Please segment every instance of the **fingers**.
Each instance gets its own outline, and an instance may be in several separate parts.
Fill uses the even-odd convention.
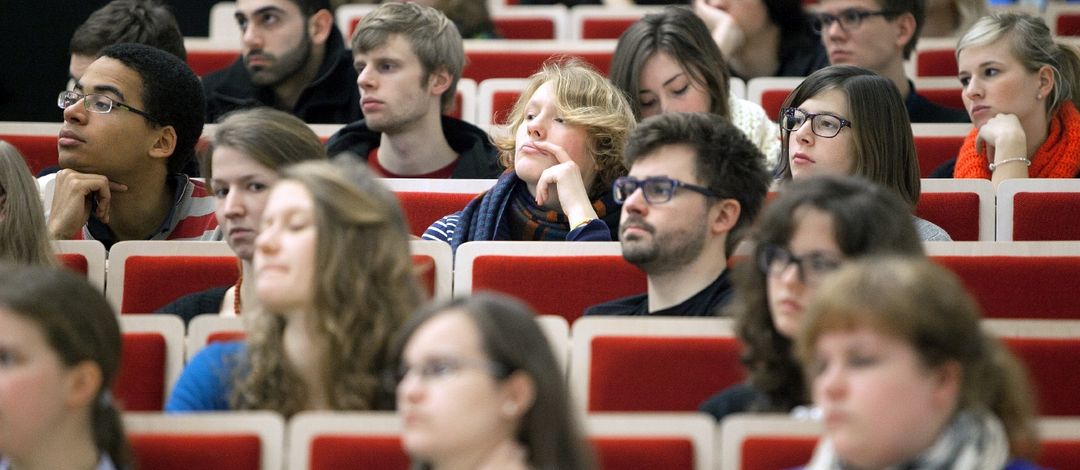
[[[65,169],[57,173],[49,225],[51,230],[56,238],[67,238],[73,235],[87,220],[90,214],[92,197],[96,201],[97,205],[94,215],[104,223],[108,223],[110,203],[113,191],[121,192],[127,190],[127,186],[119,183],[112,183],[103,175],[81,173],[70,169]]]
[[[573,162],[569,155],[561,146],[545,141],[534,141],[533,145],[550,154],[560,163]]]

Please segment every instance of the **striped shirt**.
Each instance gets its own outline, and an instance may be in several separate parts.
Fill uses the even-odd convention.
[[[193,180],[182,174],[175,174],[170,177],[174,179],[177,188],[174,194],[174,203],[162,223],[146,240],[214,240],[220,238],[220,232],[216,231],[217,223],[214,198],[208,191],[202,181]],[[77,240],[99,240],[109,248],[116,241],[111,239],[111,234],[106,225],[102,223],[91,213],[90,219],[73,238]]]

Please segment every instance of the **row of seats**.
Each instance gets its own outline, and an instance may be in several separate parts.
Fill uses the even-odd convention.
[[[286,422],[278,415],[264,411],[223,414],[195,415],[127,414],[124,420],[139,467],[159,469],[254,470],[323,470],[353,468],[360,470],[406,470],[409,460],[401,446],[401,420],[388,412],[305,412]],[[604,470],[770,470],[794,467],[808,462],[821,430],[820,424],[779,415],[733,415],[718,426],[702,415],[661,413],[635,414],[592,414],[583,419],[586,434]],[[1046,468],[1071,469],[1080,458],[1080,418],[1041,418],[1038,423],[1043,448],[1037,463]]]
[[[738,358],[742,348],[734,333],[731,318],[633,318],[587,317],[576,321],[571,328],[563,317],[544,315],[537,317],[570,384],[571,395],[578,409],[588,412],[691,412],[711,394],[745,380],[745,372]],[[120,322],[124,335],[123,362],[115,393],[126,409],[137,411],[160,411],[185,361],[211,342],[243,339],[241,318],[206,315],[195,318],[186,330],[178,317],[169,314],[123,315]],[[983,327],[1002,340],[1030,369],[1040,416],[1080,416],[1080,401],[1074,393],[1080,388],[1080,320],[999,320],[983,320]]]

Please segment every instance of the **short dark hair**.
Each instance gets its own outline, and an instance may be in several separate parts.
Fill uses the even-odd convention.
[[[186,60],[186,51],[183,40],[183,35],[170,8],[157,0],[114,0],[103,7],[93,12],[73,33],[70,43],[70,53],[89,56],[97,56],[102,49],[114,44],[126,42],[143,44],[155,47],[174,55],[182,60]]]
[[[101,56],[117,60],[138,73],[142,82],[143,109],[158,122],[154,124],[175,127],[177,138],[175,151],[168,159],[169,172],[180,173],[194,155],[196,146],[204,125],[206,104],[203,90],[200,80],[184,61],[159,49],[147,45],[130,43],[120,43],[108,47],[101,52]]]
[[[625,165],[629,168],[638,160],[664,146],[673,145],[686,145],[694,149],[695,157],[695,175],[701,183],[724,198],[734,198],[740,205],[739,218],[729,234],[725,246],[726,256],[730,256],[745,230],[755,219],[762,207],[770,185],[771,177],[765,166],[765,157],[740,129],[724,118],[706,113],[667,113],[645,119],[631,132],[624,154]]]
[[[926,0],[877,0],[880,5],[882,11],[892,12],[898,15],[909,13],[914,17],[916,25],[915,30],[910,40],[905,44],[903,52],[903,59],[908,60],[915,49],[925,20]],[[893,15],[890,19],[895,18]]]
[[[327,10],[333,12],[329,0],[288,0],[290,1],[298,6],[302,14],[305,18],[309,18],[320,10]]]

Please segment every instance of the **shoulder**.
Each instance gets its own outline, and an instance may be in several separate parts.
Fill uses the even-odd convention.
[[[371,148],[378,146],[381,139],[381,134],[370,130],[366,125],[365,120],[361,119],[342,127],[330,137],[326,144],[327,152],[331,157],[342,152],[352,152],[362,159],[366,159]]]
[[[170,313],[178,315],[187,323],[196,315],[207,313],[216,313],[220,310],[223,299],[226,292],[230,286],[224,286],[211,288],[206,290],[185,295],[177,299],[156,311],[155,313]]]
[[[729,387],[713,395],[703,402],[699,407],[699,411],[705,412],[711,415],[718,421],[731,414],[745,412],[749,411],[754,401],[760,396],[759,392],[754,389],[747,383],[740,383]]]
[[[921,241],[950,241],[952,240],[949,234],[939,226],[924,219],[914,216],[912,216],[914,220],[916,230]]]
[[[644,315],[647,311],[647,294],[640,294],[613,300],[592,306],[586,309],[584,313],[585,316],[613,316]]]
[[[212,343],[195,355],[184,369],[165,405],[165,412],[187,412],[225,410],[229,409],[228,398],[236,369],[244,358],[245,344],[239,342]]]
[[[434,222],[426,229],[421,238],[427,240],[434,240],[446,242],[448,243],[452,241],[460,218],[460,212],[447,215]]]

